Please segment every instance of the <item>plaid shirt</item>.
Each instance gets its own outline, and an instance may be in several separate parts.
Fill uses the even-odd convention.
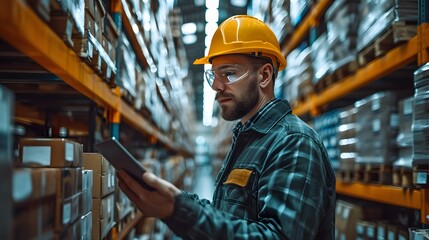
[[[175,208],[173,215],[164,221],[177,235],[185,239],[334,239],[335,177],[323,144],[315,132],[296,116],[292,114],[288,102],[275,99],[267,104],[243,126],[239,122],[233,130],[233,144],[215,181],[216,186],[212,203],[205,199],[199,200],[197,196],[185,192],[176,197]]]

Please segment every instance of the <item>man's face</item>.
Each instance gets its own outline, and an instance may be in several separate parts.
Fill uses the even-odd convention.
[[[214,80],[212,88],[217,91],[216,98],[221,109],[221,114],[224,119],[230,121],[240,119],[244,117],[248,113],[257,105],[260,97],[260,93],[258,89],[258,84],[257,75],[254,74],[256,67],[248,65],[250,64],[246,58],[242,56],[229,55],[227,56],[221,56],[214,59],[212,67],[215,69],[221,68],[225,66],[233,65],[238,66],[239,71],[237,72],[238,77],[243,77],[239,80],[231,83],[227,83],[221,80],[221,75]]]

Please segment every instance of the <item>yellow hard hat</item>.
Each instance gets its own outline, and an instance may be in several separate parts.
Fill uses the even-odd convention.
[[[229,54],[251,54],[257,56],[263,56],[268,57],[272,60],[273,64],[278,63],[278,71],[283,70],[286,66],[286,61],[280,50],[280,47],[276,36],[268,26],[257,18],[245,15],[238,15],[229,18],[219,25],[213,36],[208,55],[204,57],[195,60],[193,64],[210,64],[212,59],[217,56]]]

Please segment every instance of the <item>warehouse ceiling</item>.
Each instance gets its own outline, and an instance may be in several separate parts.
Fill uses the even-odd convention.
[[[192,65],[192,62],[196,59],[204,56],[205,46],[205,16],[206,6],[204,0],[178,0],[176,3],[182,14],[183,24],[192,22],[197,25],[196,42],[192,44],[185,44],[185,48],[189,64],[189,79],[191,79],[195,95],[194,97],[196,110],[197,120],[202,122],[203,108],[203,77],[204,65]],[[249,0],[233,0],[223,1],[219,0],[219,23],[231,16],[239,14],[245,14],[247,11],[247,7]],[[240,5],[245,7],[235,6]]]

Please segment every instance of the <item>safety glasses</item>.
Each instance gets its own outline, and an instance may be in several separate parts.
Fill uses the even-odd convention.
[[[253,66],[258,65],[262,65],[260,64],[224,64],[226,65],[221,65],[216,67],[216,68],[209,69],[205,71],[205,78],[209,85],[212,87],[215,80],[215,78],[217,78],[223,83],[228,85],[234,83],[247,77],[252,67]]]

